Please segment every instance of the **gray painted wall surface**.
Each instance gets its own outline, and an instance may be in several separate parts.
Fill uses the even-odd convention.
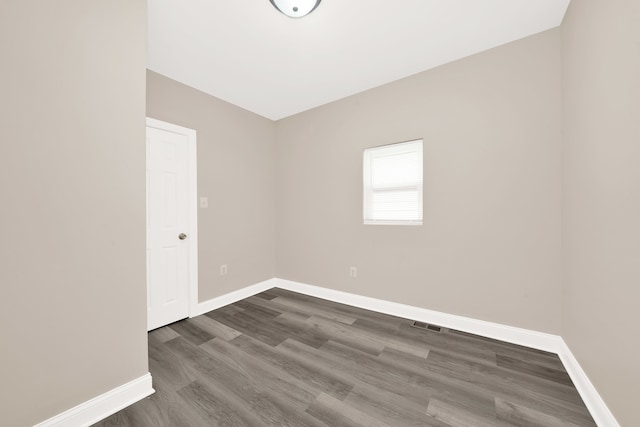
[[[2,234],[0,280],[2,295],[0,301],[1,351],[0,424],[10,426],[31,426],[147,373],[145,254],[145,72],[146,2],[142,0],[63,0],[54,2],[13,0],[0,2],[0,132],[0,185]]]
[[[640,425],[636,399],[640,394],[640,308],[640,125],[640,2],[633,0],[573,1],[562,26],[563,50],[563,248],[564,282],[562,334],[581,365],[622,426]]]
[[[277,156],[277,277],[465,316],[552,333],[560,333],[561,276],[560,187],[561,168],[560,32],[555,29],[276,122]],[[362,225],[362,152],[363,148],[407,140],[424,137],[424,224],[420,226]],[[358,267],[358,278],[349,278],[349,266]]]

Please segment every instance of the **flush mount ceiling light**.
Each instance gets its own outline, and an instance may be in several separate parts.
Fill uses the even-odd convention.
[[[269,0],[279,11],[288,16],[294,18],[299,18],[305,16],[313,11],[319,4],[321,0]]]

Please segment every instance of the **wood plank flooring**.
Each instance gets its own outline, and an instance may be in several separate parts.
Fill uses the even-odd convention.
[[[557,355],[443,328],[440,332],[413,327],[411,321],[275,288],[195,318],[174,323],[149,333],[149,363],[156,393],[95,425],[102,427],[113,426],[149,427],[170,426],[432,426],[436,427],[521,426],[596,426]]]

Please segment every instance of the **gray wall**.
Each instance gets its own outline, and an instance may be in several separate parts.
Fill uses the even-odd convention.
[[[275,277],[275,170],[275,138],[273,122],[153,72],[147,71],[147,116],[197,130],[198,170],[198,194],[209,198],[209,208],[198,210],[199,244],[199,300],[204,301],[267,279]],[[228,275],[220,276],[220,264],[228,264]]]
[[[560,333],[561,275],[561,107],[560,32],[557,28],[276,122],[277,158],[277,277],[456,314],[552,333]],[[424,137],[424,224],[420,226],[365,226],[362,222],[362,149],[368,147],[407,140]],[[358,278],[349,278],[349,266],[358,267]]]
[[[562,26],[563,50],[563,219],[564,267],[563,337],[587,374],[623,426],[639,425],[637,401],[640,379],[640,308],[640,132],[640,3],[635,0],[573,1]]]
[[[144,145],[146,2],[142,0],[62,0],[58,1],[4,0],[0,3],[0,129],[3,137],[0,146],[0,220],[2,224],[0,321],[2,332],[0,410],[3,426],[31,426],[147,373],[145,258],[145,149]]]

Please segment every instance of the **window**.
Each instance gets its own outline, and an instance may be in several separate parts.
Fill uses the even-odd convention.
[[[363,169],[364,173],[364,224],[372,224],[421,225],[423,216],[422,200],[423,178],[423,140],[406,142],[365,149]]]

